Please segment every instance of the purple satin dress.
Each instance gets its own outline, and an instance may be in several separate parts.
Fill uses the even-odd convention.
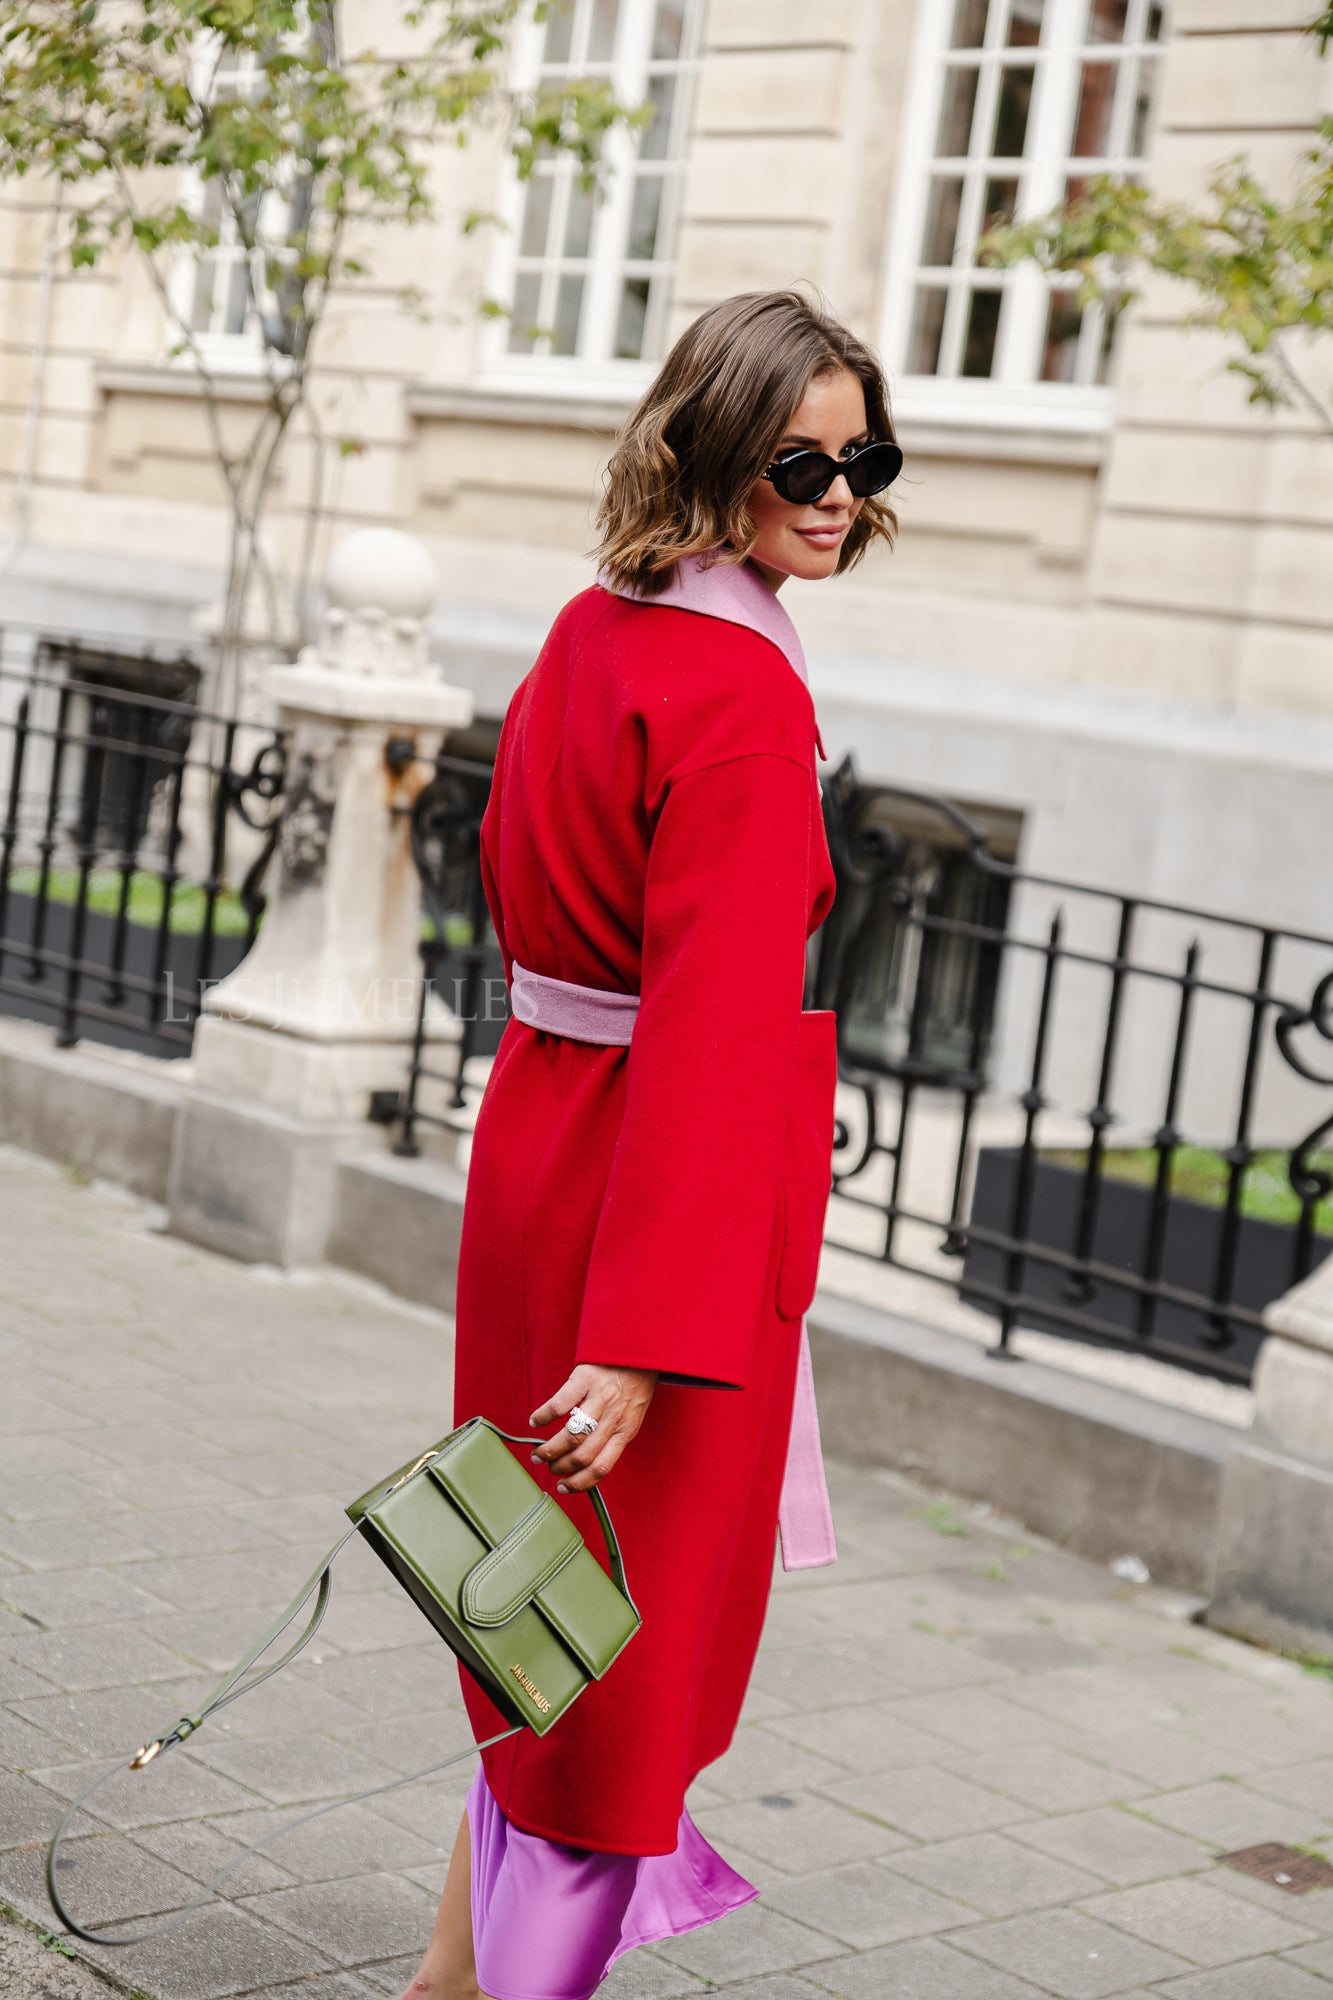
[[[480,1769],[467,1799],[472,1854],[471,1893],[474,1952],[479,1987],[492,2000],[590,2000],[618,1958],[628,1950],[697,1928],[753,1900],[760,1893],[721,1858],[683,1811],[677,1848],[672,1854],[640,1857],[593,1852],[559,1844],[514,1828],[495,1803]]]

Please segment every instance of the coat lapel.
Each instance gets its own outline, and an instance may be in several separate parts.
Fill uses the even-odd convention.
[[[753,631],[775,645],[808,689],[809,677],[802,645],[793,623],[777,597],[751,563],[723,563],[698,554],[679,560],[671,583],[663,592],[652,595],[614,583],[605,570],[595,580],[604,591],[640,603],[682,609],[730,622]],[[821,760],[827,755],[816,725],[815,743]]]

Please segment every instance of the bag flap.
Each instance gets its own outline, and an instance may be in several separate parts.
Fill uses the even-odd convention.
[[[497,1626],[506,1623],[534,1598],[584,1547],[581,1535],[550,1497],[545,1495],[504,1539],[470,1571],[462,1586],[461,1607],[464,1618],[472,1625]]]
[[[476,1421],[460,1429],[447,1443],[437,1459],[427,1467],[425,1476],[440,1487],[489,1548],[494,1549],[526,1518],[542,1495],[542,1489],[492,1428],[484,1422]]]

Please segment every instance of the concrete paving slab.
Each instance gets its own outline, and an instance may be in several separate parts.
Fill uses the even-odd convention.
[[[776,1575],[772,1613],[736,1744],[690,1791],[697,1822],[761,1889],[760,1900],[711,1929],[627,1955],[604,1986],[605,2000],[1035,2000],[1309,2000],[1333,1989],[1333,1892],[1298,1898],[1217,1865],[1220,1853],[1268,1839],[1333,1843],[1333,1687],[1190,1622],[1191,1599],[1122,1584],[980,1504],[834,1463],[831,1477],[844,1560],[835,1571]],[[262,1275],[162,1238],[151,1212],[21,1165],[0,1153],[0,1193],[17,1247],[0,1276],[0,1343],[26,1401],[25,1424],[0,1438],[0,1894],[45,1926],[41,1846],[93,1757],[125,1751],[200,1699],[340,1531],[345,1502],[381,1471],[447,1425],[449,1322],[329,1273]],[[327,1624],[299,1662],[144,1779],[118,1779],[71,1850],[90,1907],[129,1910],[186,1895],[306,1800],[412,1769],[464,1739],[456,1670],[425,1623],[368,1558],[349,1563]],[[156,2000],[396,2000],[415,1965],[473,1771],[468,1766],[320,1821],[240,1866],[223,1903],[157,1944],[67,1961],[20,1933],[0,1932],[0,1992],[11,1952],[23,1954],[22,2000],[101,2000],[100,1963]]]
[[[111,2000],[112,1988],[88,1967],[42,1943],[36,1932],[8,1923],[0,1913],[0,1994],[24,2000]]]

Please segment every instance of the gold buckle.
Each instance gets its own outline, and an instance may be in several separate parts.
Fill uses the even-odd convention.
[[[159,1753],[163,1747],[163,1740],[159,1739],[141,1748],[130,1762],[128,1768],[133,1771],[142,1771]]]
[[[386,1498],[393,1492],[406,1483],[428,1464],[440,1455],[438,1448],[432,1448],[420,1456],[417,1461],[387,1488],[382,1498]]]

